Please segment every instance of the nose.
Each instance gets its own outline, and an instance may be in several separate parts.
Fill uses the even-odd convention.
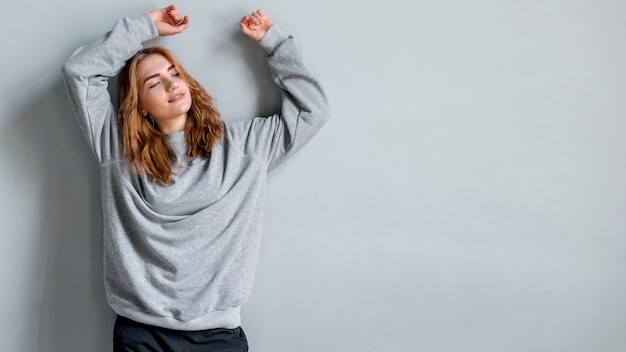
[[[177,87],[178,89],[178,80],[172,77],[167,80],[167,90],[171,91],[176,89]]]

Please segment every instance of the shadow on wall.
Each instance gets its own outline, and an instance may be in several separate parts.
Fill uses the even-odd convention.
[[[41,184],[31,186],[41,190],[40,199],[39,219],[38,248],[38,258],[44,274],[42,306],[39,313],[38,351],[112,351],[111,339],[114,314],[107,304],[104,295],[102,267],[102,223],[98,166],[78,127],[68,101],[63,83],[60,77],[48,87],[35,94],[30,102],[6,128],[10,144],[17,151],[16,155],[30,163],[36,163],[34,169],[41,175],[35,179]]]

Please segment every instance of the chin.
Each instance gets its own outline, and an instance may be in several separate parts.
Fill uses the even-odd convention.
[[[183,109],[182,109],[184,113],[187,113],[191,111],[191,108],[192,104],[190,100],[189,102],[185,102],[182,106]]]

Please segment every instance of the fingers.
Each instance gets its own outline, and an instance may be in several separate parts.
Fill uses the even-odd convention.
[[[263,16],[261,10],[257,10],[257,11],[251,13],[251,17],[250,15],[252,21],[255,25],[259,25],[264,22],[265,16]]]
[[[170,5],[170,6],[149,12],[157,29],[158,34],[161,36],[168,36],[180,33],[188,27],[189,21],[189,16],[181,16],[175,5]]]
[[[161,15],[157,18],[153,17],[153,19],[162,21],[169,24],[173,26],[179,26],[184,24],[188,24],[189,21],[188,16],[182,16],[177,9],[175,5],[171,5],[156,11]]]
[[[189,18],[188,16],[184,16],[184,17],[177,22],[176,22],[175,26],[187,26],[189,22]]]
[[[168,20],[166,21],[175,26],[178,26],[183,24],[188,23],[188,16],[181,16],[177,9],[175,5],[171,5],[165,8]]]
[[[252,39],[258,42],[261,40],[272,25],[272,21],[268,18],[262,10],[257,10],[249,15],[243,16],[239,22],[239,26],[242,32]]]
[[[241,23],[245,24],[250,27],[253,26],[259,26],[269,21],[269,19],[264,13],[262,10],[258,10],[254,12],[253,12],[249,15],[243,17],[240,22]]]
[[[240,26],[245,26],[246,28],[250,27],[255,26],[255,24],[251,16],[243,16],[239,22]]]

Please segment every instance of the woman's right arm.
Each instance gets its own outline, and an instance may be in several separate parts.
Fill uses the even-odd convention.
[[[127,60],[143,48],[141,43],[161,35],[171,35],[182,32],[188,26],[188,18],[180,16],[173,5],[166,8],[153,11],[138,17],[121,19],[115,25],[111,31],[95,41],[79,47],[63,66],[62,71],[69,99],[82,131],[99,162],[106,162],[111,156],[111,152],[117,148],[117,131],[111,130],[116,128],[116,112],[107,89],[109,78],[113,77],[119,73]]]

